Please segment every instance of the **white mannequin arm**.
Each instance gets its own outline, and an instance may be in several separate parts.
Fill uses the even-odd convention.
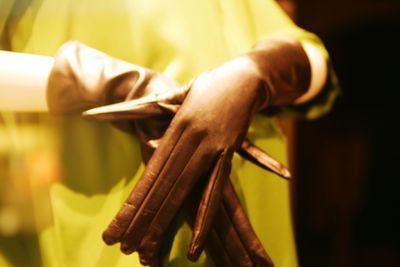
[[[48,76],[53,64],[53,58],[51,57],[34,55],[31,54],[0,51],[0,111],[46,111],[48,110],[46,102],[46,87]]]
[[[313,44],[304,42],[302,45],[307,55],[310,62],[311,72],[311,78],[310,85],[306,93],[305,93],[297,99],[296,98],[295,104],[302,104],[310,100],[316,96],[321,90],[325,84],[327,78],[328,72],[327,62],[321,53]]]
[[[48,77],[54,62],[52,57],[4,51],[0,51],[0,111],[48,111],[46,100],[46,86]],[[311,66],[311,82],[309,90],[294,103],[300,104],[308,101],[318,94],[325,82],[327,75],[327,68],[326,61],[318,50],[312,44],[302,44],[309,58]]]

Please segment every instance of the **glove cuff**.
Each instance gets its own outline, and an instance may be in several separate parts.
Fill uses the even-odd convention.
[[[99,51],[84,45],[76,41],[69,41],[62,46],[55,57],[55,61],[48,80],[47,87],[47,102],[50,111],[54,113],[66,113],[79,112],[102,105],[109,104],[122,101],[134,94],[140,94],[141,87],[143,89],[153,74],[151,70],[128,63],[111,57]]]
[[[309,87],[311,78],[311,71],[309,59],[301,44],[298,42],[290,40],[273,40],[271,41],[261,42],[256,45],[255,49],[247,54],[257,66],[260,77],[258,78],[263,82],[264,96],[264,102],[259,105],[259,110],[264,110],[267,108],[276,107],[291,104],[298,98],[306,92]]]

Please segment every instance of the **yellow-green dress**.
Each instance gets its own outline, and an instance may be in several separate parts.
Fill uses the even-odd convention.
[[[83,121],[79,116],[54,117],[47,114],[27,114],[1,113],[0,134],[4,141],[0,141],[0,161],[0,169],[5,178],[1,192],[11,192],[0,197],[0,266],[48,266],[55,267],[128,266],[140,266],[136,253],[128,256],[122,254],[117,246],[108,247],[101,240],[102,232],[116,213],[143,171],[138,144],[134,138],[113,128],[105,123]],[[249,50],[257,41],[276,36],[287,35],[316,44],[327,58],[327,53],[319,40],[313,35],[296,27],[274,1],[264,0],[48,0],[0,0],[0,28],[2,49],[52,56],[64,42],[74,39],[112,55],[130,62],[160,71],[182,83],[186,82],[200,73],[216,66],[233,57]],[[231,177],[247,211],[251,222],[265,247],[278,267],[293,267],[297,266],[289,206],[288,182],[268,173],[236,156]],[[190,227],[180,220],[172,228],[166,247],[165,266],[214,266],[205,253],[196,264],[190,263],[186,258],[186,252],[191,236]],[[256,115],[248,136],[257,144],[285,163],[286,157],[285,140],[275,124],[275,119]],[[327,111],[337,93],[337,87],[332,73],[324,92],[311,103],[298,107],[286,107],[281,114],[297,113],[313,118]]]

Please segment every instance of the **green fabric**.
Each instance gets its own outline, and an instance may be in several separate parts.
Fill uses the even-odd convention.
[[[14,7],[1,12],[0,26],[4,28],[1,40],[6,40],[12,50],[53,56],[61,44],[73,38],[121,59],[161,71],[182,83],[232,57],[248,51],[258,41],[279,35],[287,35],[316,44],[327,55],[320,41],[315,36],[296,27],[278,7],[275,2],[267,0],[173,0],[169,1],[155,0],[41,0],[9,1]],[[32,261],[44,266],[90,267],[95,266],[140,266],[136,254],[126,256],[119,252],[118,246],[108,247],[102,243],[101,234],[116,212],[140,176],[143,168],[140,164],[140,152],[135,139],[105,124],[83,121],[78,117],[57,118],[42,114],[36,114],[40,119],[24,123],[19,120],[12,127],[3,120],[4,130],[8,127],[23,128],[27,125],[40,131],[31,135],[33,147],[22,147],[23,162],[27,167],[32,155],[36,155],[40,151],[48,151],[46,159],[53,162],[52,170],[44,175],[49,181],[45,187],[30,183],[34,230],[38,239],[37,246],[40,252],[32,256]],[[241,197],[253,226],[278,267],[292,267],[297,266],[289,209],[288,183],[235,156],[231,178]],[[281,161],[286,162],[285,141],[272,120],[257,114],[249,132],[250,138]],[[165,266],[213,266],[209,258],[204,254],[196,265],[186,260],[186,251],[191,237],[190,228],[180,219],[172,228],[178,232],[174,239],[171,233],[170,243],[166,245]],[[303,107],[297,107],[296,112],[312,118],[328,110],[338,89],[331,78],[323,97]],[[19,266],[11,254],[0,253],[0,262],[10,262],[11,266]],[[16,147],[9,146],[2,155],[12,154]],[[21,255],[30,249],[27,244],[21,247]],[[47,136],[48,143],[43,141],[43,135]]]

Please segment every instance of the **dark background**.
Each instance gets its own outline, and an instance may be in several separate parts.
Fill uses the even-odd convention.
[[[329,52],[342,88],[342,94],[330,114],[315,121],[292,121],[288,123],[291,168],[294,174],[292,201],[294,210],[295,228],[300,267],[331,267],[364,266],[395,267],[400,266],[400,179],[399,171],[400,161],[400,130],[398,130],[400,101],[400,44],[398,40],[400,36],[400,2],[392,0],[354,0],[350,1],[338,0],[305,0],[289,1],[280,1],[300,26],[320,36]]]

